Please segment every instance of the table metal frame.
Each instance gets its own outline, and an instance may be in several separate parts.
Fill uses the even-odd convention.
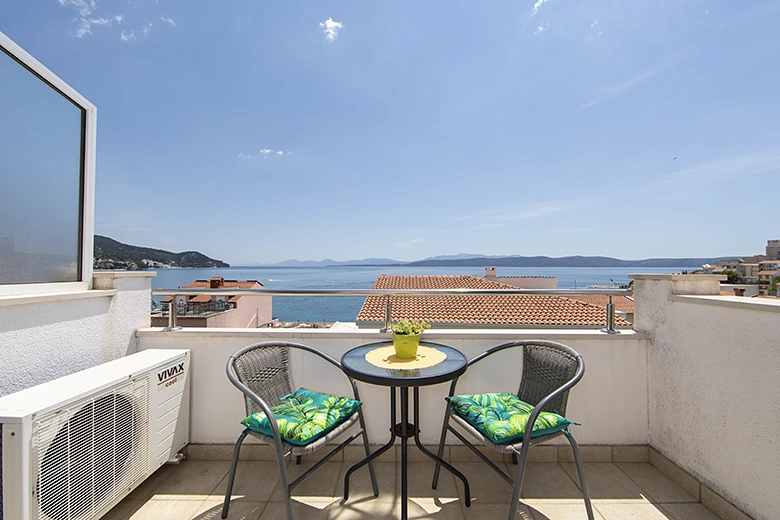
[[[378,347],[388,345],[388,341],[359,346],[345,353],[341,358],[342,369],[353,379],[376,385],[389,387],[391,417],[390,438],[388,442],[365,458],[350,467],[345,476],[344,487],[344,500],[349,498],[349,483],[352,473],[393,447],[396,438],[401,438],[401,487],[402,495],[401,516],[402,520],[408,520],[408,439],[412,438],[420,451],[449,471],[464,483],[465,503],[468,508],[471,504],[468,480],[462,473],[438,456],[424,447],[419,438],[419,387],[432,385],[450,381],[462,375],[467,367],[467,361],[465,357],[462,365],[452,370],[434,377],[416,377],[402,378],[386,375],[367,374],[357,370],[344,361],[348,354],[354,350],[371,346]],[[413,388],[413,423],[409,422],[409,387]],[[400,391],[400,406],[401,422],[396,422],[396,389]],[[451,347],[421,341],[421,345],[434,348],[441,347],[453,350],[462,356],[463,354]],[[377,370],[385,370],[378,367]]]

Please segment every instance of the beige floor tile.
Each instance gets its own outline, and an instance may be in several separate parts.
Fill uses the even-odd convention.
[[[181,520],[189,520],[197,511],[200,507],[203,501],[189,500],[151,500],[144,503],[144,505],[129,517],[128,520],[158,520],[162,519]]]
[[[522,498],[537,499],[580,499],[582,496],[580,491],[560,464],[554,463],[527,463],[521,494]],[[517,466],[511,466],[513,470]],[[515,478],[514,472],[511,476]]]
[[[364,448],[362,444],[358,444],[356,440],[355,442],[343,450],[345,461],[353,463],[362,460],[366,457]],[[392,447],[374,460],[377,462],[395,462],[395,452],[396,448]],[[372,445],[370,448],[372,454],[383,446]]]
[[[237,470],[232,493],[233,498],[242,498],[253,501],[267,501],[272,495],[280,480],[278,465],[274,462],[240,461]],[[227,487],[228,476],[226,475],[213,491],[209,499],[218,499],[224,497]]]
[[[407,504],[409,520],[425,518],[435,520],[464,520],[464,515],[462,511],[459,498],[446,498],[436,499],[429,497],[412,497]],[[396,518],[401,518],[401,504],[400,501],[395,505]]]
[[[481,462],[481,459],[469,448],[463,445],[454,445],[450,447],[451,456],[451,460],[456,462]],[[480,452],[486,456],[490,460],[496,462],[504,462],[504,454],[480,445],[475,440],[475,445]]]
[[[422,500],[427,499],[438,499],[446,503],[454,501],[459,501],[463,492],[459,493],[454,476],[446,470],[442,468],[440,475],[438,484],[435,490],[431,488],[432,479],[435,463],[418,462],[408,464],[408,493],[409,497]],[[398,471],[397,495],[401,497],[401,488],[400,465]],[[462,489],[462,482],[458,480],[459,487]]]
[[[605,520],[669,520],[669,516],[653,504],[645,503],[628,503],[607,502],[594,504],[596,508]]]
[[[128,495],[127,499],[134,500],[148,500],[156,491],[162,482],[170,476],[179,465],[164,465],[151,475],[132,492]]]
[[[343,501],[333,504],[329,509],[329,520],[396,520],[398,516],[396,509],[398,502],[397,500],[382,500],[374,499],[372,495],[371,498],[363,498],[355,500]]]
[[[379,490],[379,497],[374,497],[369,474],[368,465],[365,465],[352,474],[350,481],[350,494],[348,503],[360,501],[363,499],[369,499],[372,501],[391,502],[396,500],[397,480],[397,465],[394,463],[384,462],[374,463]],[[338,478],[338,491],[343,494],[344,477],[350,466],[350,463],[345,463]]]
[[[698,502],[695,498],[689,494],[662,473],[656,468],[648,463],[616,463],[616,465],[636,483],[648,497],[651,501],[665,503]]]
[[[454,466],[465,475],[469,482],[472,504],[509,504],[512,496],[512,488],[490,468],[484,462],[460,463],[455,462]],[[458,492],[462,499],[465,499],[464,490],[463,485],[457,485]],[[508,471],[506,465],[502,463],[495,464],[504,471]],[[443,470],[442,475],[446,472]]]
[[[503,520],[507,518],[509,511],[509,504],[472,504],[472,506],[467,508],[465,506],[462,510],[466,520]],[[526,505],[519,502],[516,516],[516,520],[534,520],[530,510]]]
[[[524,499],[524,503],[530,510],[533,516],[534,520],[587,520],[587,514],[584,502],[583,500],[562,499],[553,501],[533,499]],[[603,518],[594,507],[593,510],[594,516],[594,520],[603,520]]]
[[[251,501],[239,498],[231,501],[228,520],[257,520],[263,510],[266,506],[266,502]],[[191,520],[214,520],[221,519],[221,515],[224,501],[215,499],[208,499],[201,505]]]
[[[331,497],[339,499],[342,494],[343,488],[339,480],[344,464],[341,462],[327,462],[310,475],[302,482],[292,490],[292,497]],[[287,469],[289,482],[293,481],[314,465],[314,463],[303,463],[299,465],[293,464],[288,465]],[[286,500],[281,485],[277,485],[269,501],[277,502]]]
[[[580,446],[580,453],[582,461],[587,463],[606,462],[612,462],[612,450],[611,446]],[[568,445],[558,447],[558,452],[559,462],[563,462],[566,463],[575,461],[572,447]]]
[[[679,503],[677,504],[661,504],[659,507],[673,520],[721,520],[718,516],[700,503]]]
[[[296,520],[328,520],[330,517],[330,506],[321,504],[314,506],[295,501],[293,501],[293,509]],[[284,502],[269,502],[260,515],[260,520],[282,520],[286,519],[286,507]],[[228,520],[233,518],[229,516]]]
[[[138,500],[124,499],[101,518],[107,520],[126,520],[131,515],[141,508],[145,504],[146,500]]]
[[[586,479],[590,493],[591,499],[607,501],[618,501],[630,499],[640,502],[645,500],[646,493],[632,480],[613,463],[584,463],[584,470]],[[575,463],[561,463],[564,469],[579,488],[579,479]]]
[[[202,502],[212,494],[218,485],[226,476],[230,468],[230,463],[225,461],[186,461],[178,465],[172,466],[173,470],[159,483],[152,496],[152,500],[198,500]]]

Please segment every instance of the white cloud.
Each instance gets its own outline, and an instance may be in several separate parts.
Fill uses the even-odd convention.
[[[144,25],[141,31],[141,34],[144,39],[147,37],[151,30],[153,26],[152,22]]]
[[[413,239],[406,242],[398,243],[394,244],[397,246],[400,247],[407,247],[413,244],[424,242],[424,239],[420,238],[416,238],[418,239]]]
[[[589,26],[592,28],[596,25],[598,24],[598,20],[597,19]]]
[[[122,23],[123,19],[124,19],[123,15],[119,14],[121,15],[115,15],[114,17],[117,22],[118,23]]]
[[[338,38],[338,33],[343,27],[343,23],[334,21],[330,16],[326,21],[318,23],[320,27],[324,27],[323,31],[327,40],[331,42]]]
[[[550,0],[536,0],[536,1],[532,9],[531,17],[532,16],[534,16],[542,5],[549,1]]]
[[[123,41],[127,42],[128,41],[135,40],[136,38],[134,31],[135,30],[131,30],[128,32],[123,30],[120,36],[120,37]]]
[[[748,176],[752,176],[775,172],[780,172],[780,148],[728,159],[719,159],[702,163],[690,168],[666,175],[661,180],[664,185],[672,184],[678,187],[699,187],[722,182],[729,182],[735,179],[743,179]]]
[[[74,9],[78,11],[81,17],[87,17],[96,9],[97,5],[95,0],[58,0],[61,7],[66,8],[70,8]]]
[[[242,161],[253,160],[257,157],[251,154],[247,154],[239,153],[237,156],[238,159]]]
[[[597,38],[600,38],[602,36],[603,32],[599,32],[597,35]]]
[[[550,202],[538,203],[530,204],[519,209],[515,208],[488,212],[460,217],[456,220],[470,220],[474,222],[472,228],[482,229],[502,227],[523,221],[541,217],[569,210],[575,207],[577,204],[558,201],[552,201]]]
[[[659,74],[665,70],[675,62],[663,64],[641,72],[634,76],[615,84],[598,90],[593,95],[586,103],[579,108],[581,110],[590,108],[622,94],[628,91]]]
[[[167,23],[174,27],[176,27],[176,24],[174,20],[170,18],[162,17],[164,16],[160,15],[160,18],[162,21]]]
[[[273,153],[273,150],[272,150],[265,148],[261,150],[260,149],[260,153],[266,156],[267,156]]]
[[[97,18],[80,18],[73,21],[78,21],[77,28],[74,33],[74,37],[81,38],[87,34],[92,34],[92,26],[97,26],[110,27],[117,18],[116,17],[110,18],[101,17]]]
[[[284,152],[280,150],[275,152],[277,156],[281,156],[284,155]]]
[[[545,22],[546,23],[539,24],[536,29],[533,33],[535,35],[539,33],[543,32],[549,29],[549,23]]]

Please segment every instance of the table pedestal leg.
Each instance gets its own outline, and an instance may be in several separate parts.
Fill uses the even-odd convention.
[[[379,456],[388,450],[393,447],[396,437],[395,427],[396,415],[396,400],[395,387],[391,387],[390,396],[391,422],[391,426],[390,430],[391,434],[390,440],[384,445],[367,457],[350,467],[345,476],[344,485],[344,500],[347,500],[349,496],[349,483],[352,473],[358,469]]]
[[[470,507],[471,503],[470,498],[470,490],[468,481],[463,474],[448,463],[433,453],[427,450],[422,444],[419,438],[419,428],[415,428],[414,437],[415,445],[425,454],[450,472],[462,481],[464,486],[465,502],[466,506]],[[414,418],[415,424],[419,424],[419,387],[414,387]]]

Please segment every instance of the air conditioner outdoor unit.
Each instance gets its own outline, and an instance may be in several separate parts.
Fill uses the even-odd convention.
[[[189,435],[189,350],[147,350],[0,398],[1,480],[0,520],[87,520],[99,518],[187,444]]]

